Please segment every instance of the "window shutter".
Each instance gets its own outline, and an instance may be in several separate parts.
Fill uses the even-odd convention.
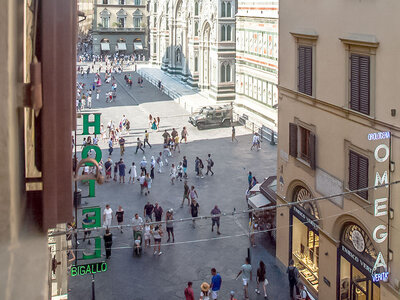
[[[350,109],[369,115],[370,111],[370,57],[354,54],[352,54],[350,60],[351,58],[351,76],[350,81],[351,85],[350,98]]]
[[[351,80],[350,78],[351,86],[351,90],[350,94],[351,94],[350,104],[350,108],[353,110],[359,111],[360,110],[359,101],[359,71],[360,67],[359,62],[359,56],[354,54],[352,54],[350,60],[351,58]]]
[[[298,51],[298,91],[300,92],[304,92],[304,84],[305,80],[304,75],[305,71],[305,47],[299,46]]]
[[[315,170],[316,166],[316,138],[315,134],[311,132],[310,134],[309,143],[310,162],[310,165],[311,169]]]
[[[297,157],[297,125],[293,123],[289,123],[289,154],[294,157]]]
[[[358,187],[358,154],[352,151],[349,151],[349,190],[356,190]]]
[[[358,160],[359,166],[358,187],[359,189],[368,187],[368,169],[369,165],[368,158],[367,158],[363,156],[359,156],[359,162]],[[357,194],[368,201],[368,191],[362,191]]]
[[[366,56],[360,56],[360,88],[359,92],[360,98],[360,112],[369,115],[370,113],[370,57]]]
[[[312,47],[306,46],[299,46],[298,51],[298,91],[306,94],[312,96]]]
[[[312,48],[310,47],[306,47],[305,50],[305,63],[304,86],[304,93],[311,96],[312,94]]]

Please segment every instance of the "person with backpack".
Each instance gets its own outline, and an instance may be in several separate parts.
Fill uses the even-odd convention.
[[[215,175],[214,174],[213,170],[212,172],[212,168],[214,165],[214,163],[212,159],[211,158],[211,154],[208,154],[207,163],[207,170],[206,174],[207,176],[209,172],[211,172],[211,176]]]
[[[299,289],[297,285],[299,276],[299,272],[295,265],[294,266],[294,261],[295,260],[291,259],[288,267],[286,272],[288,275],[289,284],[290,290],[290,295],[291,299],[296,299],[294,298],[293,297],[293,289],[295,286],[296,290],[296,297],[299,293]]]

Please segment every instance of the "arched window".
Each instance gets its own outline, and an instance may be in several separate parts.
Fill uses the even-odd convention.
[[[231,41],[231,27],[232,26],[228,25],[226,31],[226,39],[227,41]]]
[[[195,3],[195,13],[194,11],[195,16],[198,16],[199,14],[199,4],[197,0]]]
[[[157,19],[158,18],[154,17],[154,27],[158,26],[157,25]]]
[[[226,15],[227,17],[231,17],[231,3],[229,2],[227,2],[226,11]]]
[[[225,41],[226,35],[226,29],[224,25],[222,25],[221,30],[221,41]]]
[[[226,4],[225,2],[221,2],[221,17],[225,17],[226,15]]]
[[[223,63],[221,66],[221,82],[225,82],[225,73],[226,71],[225,66]]]
[[[157,12],[157,2],[154,2],[154,12]]]
[[[226,82],[230,82],[231,80],[231,68],[229,64],[227,65],[226,66]]]
[[[194,31],[194,36],[198,36],[198,22],[195,22]]]

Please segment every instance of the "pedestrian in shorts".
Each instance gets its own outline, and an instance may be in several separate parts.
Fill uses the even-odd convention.
[[[237,279],[242,273],[242,277],[244,292],[245,299],[249,299],[248,286],[250,280],[251,282],[252,278],[252,267],[250,263],[250,259],[247,257],[245,260],[245,264],[242,265],[241,269],[238,274],[236,278]]]
[[[188,178],[187,173],[188,162],[186,156],[184,156],[183,159],[182,163],[183,169],[183,176],[186,180]]]
[[[174,239],[173,221],[174,220],[173,213],[173,209],[169,209],[166,214],[166,225],[168,236],[167,244],[170,240],[171,234],[172,236],[172,242],[176,241]]]
[[[211,270],[212,278],[210,286],[211,290],[211,298],[214,300],[218,299],[218,293],[221,287],[222,283],[222,279],[219,273],[218,274],[215,268],[212,268]]]
[[[212,226],[211,230],[213,233],[214,229],[214,225],[217,225],[217,234],[220,234],[219,227],[220,229],[220,216],[215,216],[221,214],[221,212],[217,205],[216,204],[213,210],[211,210],[212,220]]]
[[[182,181],[183,175],[183,169],[182,162],[179,162],[178,166],[177,167],[177,180],[179,177],[180,181]]]
[[[119,206],[117,211],[116,212],[116,216],[119,228],[120,228],[121,233],[123,233],[123,231],[122,226],[121,226],[123,222],[124,212],[123,208],[120,206]]]
[[[190,198],[190,189],[188,184],[186,180],[184,183],[184,188],[183,199],[181,204],[181,208],[183,207],[185,199],[189,200],[188,201],[188,206],[189,206],[191,201]]]

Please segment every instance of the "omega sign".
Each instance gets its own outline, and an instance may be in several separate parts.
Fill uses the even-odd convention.
[[[379,252],[378,256],[372,271],[372,274],[374,281],[387,280],[388,273],[387,270],[387,266],[381,252]],[[390,151],[389,147],[385,144],[380,144],[375,148],[374,155],[377,164],[383,163],[388,160],[390,155]],[[388,214],[388,206],[387,208],[388,197],[374,199],[374,216],[379,217],[384,216]],[[372,234],[374,241],[380,244],[384,242],[388,237],[387,228],[384,224],[380,224],[375,227]],[[388,184],[388,170],[385,170],[382,175],[377,171],[375,175],[375,186],[384,184]],[[390,132],[379,132],[377,133],[372,133],[368,135],[368,140],[382,140],[390,138]],[[383,267],[384,273],[377,274],[376,272],[379,267]]]

